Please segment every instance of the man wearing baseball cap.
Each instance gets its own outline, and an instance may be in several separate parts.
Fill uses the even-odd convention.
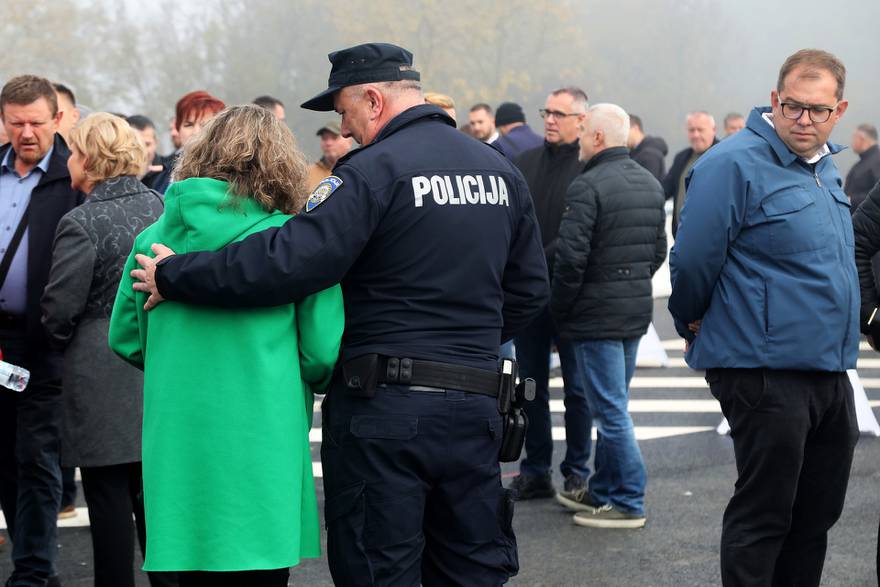
[[[350,151],[353,141],[349,138],[343,137],[341,131],[339,123],[335,121],[329,121],[317,130],[316,134],[320,139],[321,158],[309,166],[307,189],[312,190],[324,179],[331,175],[333,168],[338,160]]]

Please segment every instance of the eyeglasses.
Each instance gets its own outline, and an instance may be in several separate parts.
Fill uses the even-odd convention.
[[[544,109],[539,109],[539,113],[542,118],[548,118],[552,116],[557,119],[563,119],[567,117],[578,116],[581,114],[579,113],[565,113],[557,111],[550,110]]]
[[[808,111],[810,120],[814,123],[823,123],[828,121],[833,113],[836,109],[837,105],[833,107],[821,106],[808,106],[795,103],[781,102],[781,110],[783,117],[792,120],[799,120],[802,116],[805,110]]]

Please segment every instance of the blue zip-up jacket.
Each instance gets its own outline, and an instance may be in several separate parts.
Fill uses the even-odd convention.
[[[755,108],[750,115],[745,130],[711,148],[695,165],[688,180],[686,205],[670,259],[673,290],[668,304],[680,334],[691,341],[685,359],[691,368],[766,368],[840,372],[855,367],[858,349],[859,290],[854,258],[854,241],[848,199],[842,188],[842,180],[829,155],[812,166],[791,151],[762,116],[770,108]],[[702,318],[700,333],[695,338],[685,325]],[[841,151],[841,146],[827,143],[832,154]]]

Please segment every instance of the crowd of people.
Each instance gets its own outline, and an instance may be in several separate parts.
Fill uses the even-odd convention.
[[[169,128],[175,151],[162,157],[155,124],[143,115],[87,111],[68,87],[30,74],[9,79],[0,93],[5,146],[0,153],[0,347],[5,361],[28,368],[31,382],[23,393],[0,389],[0,505],[7,521],[13,567],[8,587],[61,585],[55,567],[57,518],[73,515],[78,467],[90,519],[96,586],[133,587],[136,540],[152,585],[284,585],[300,559],[320,556],[318,512],[309,444],[314,395],[322,393],[322,451],[329,570],[338,585],[499,585],[519,570],[512,520],[514,501],[555,498],[584,528],[643,528],[647,475],[627,405],[638,345],[653,318],[652,278],[667,257],[666,200],[672,201],[671,312],[687,347],[688,366],[702,370],[730,425],[739,478],[722,522],[721,573],[723,585],[819,585],[829,530],[840,516],[858,432],[847,370],[855,367],[860,326],[872,345],[880,334],[873,260],[880,249],[880,152],[876,127],[861,123],[851,141],[860,159],[843,181],[830,157],[841,149],[828,138],[847,108],[844,65],[824,50],[801,50],[784,61],[767,107],[724,117],[722,138],[711,113],[695,110],[686,117],[687,146],[666,170],[667,142],[646,133],[642,118],[610,102],[591,105],[583,88],[562,84],[547,94],[537,134],[518,103],[474,104],[456,129],[456,102],[446,94],[422,91],[411,53],[394,45],[371,43],[332,53],[328,87],[301,107],[341,115],[316,128],[322,157],[309,165],[285,120],[285,104],[271,95],[233,106],[203,90],[180,98]],[[561,487],[554,486],[549,381],[551,349],[558,350],[564,384],[566,444]],[[535,380],[535,399],[504,407],[507,357],[515,357],[519,378]],[[519,475],[502,488],[497,455],[510,443],[524,445]],[[528,416],[524,434],[514,410]]]

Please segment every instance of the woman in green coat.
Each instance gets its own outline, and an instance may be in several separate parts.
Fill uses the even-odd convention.
[[[313,393],[324,390],[337,359],[344,322],[342,296],[338,285],[292,305],[239,310],[168,303],[147,314],[142,308],[147,296],[132,291],[129,271],[137,266],[133,255],[149,253],[151,243],[164,242],[179,252],[214,250],[259,231],[285,223],[302,206],[306,165],[289,130],[267,110],[251,105],[232,107],[218,114],[184,150],[166,197],[164,215],[137,237],[116,297],[109,332],[110,347],[123,358],[144,369],[143,474],[148,543],[144,569],[150,571],[180,571],[180,585],[287,585],[288,569],[305,557],[319,557],[319,527],[308,435],[312,418]]]

